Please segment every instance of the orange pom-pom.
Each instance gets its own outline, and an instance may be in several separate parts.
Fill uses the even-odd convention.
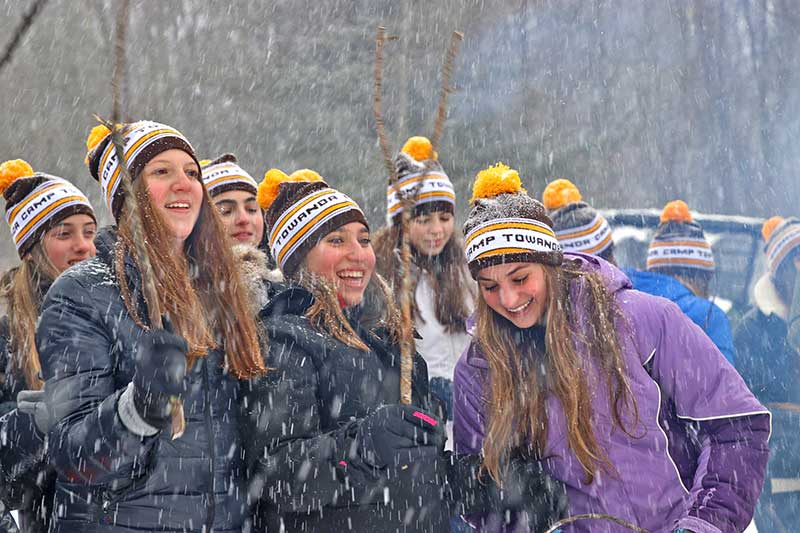
[[[278,194],[280,184],[289,180],[289,177],[279,169],[273,168],[266,172],[264,178],[258,187],[257,196],[257,201],[260,207],[265,210],[273,203]]]
[[[543,193],[543,203],[546,209],[551,210],[559,209],[568,204],[578,202],[582,200],[582,196],[578,188],[570,181],[566,179],[558,179],[548,184]]]
[[[438,154],[433,150],[433,146],[428,138],[421,136],[411,136],[403,146],[401,151],[409,155],[417,161],[431,160],[435,160],[438,158]]]
[[[676,200],[666,204],[662,212],[660,219],[660,223],[671,222],[691,222],[693,219],[689,211],[688,205],[683,200]]]
[[[776,228],[779,225],[784,221],[784,218],[779,216],[774,216],[765,221],[762,227],[761,232],[764,241],[768,241]]]
[[[10,184],[18,178],[35,175],[32,168],[26,161],[19,159],[5,161],[5,162],[0,165],[0,195],[2,195]]]
[[[312,170],[308,169],[301,169],[294,172],[289,176],[289,180],[295,182],[316,182],[323,181],[322,177],[316,172]]]
[[[89,155],[92,151],[111,131],[104,125],[100,124],[92,128],[86,142],[87,153],[85,159],[85,164],[89,165]]]
[[[470,203],[474,202],[477,198],[491,198],[500,194],[526,192],[522,185],[521,180],[517,171],[500,162],[479,172],[473,185],[473,194]]]

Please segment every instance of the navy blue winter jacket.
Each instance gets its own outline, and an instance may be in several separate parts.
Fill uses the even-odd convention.
[[[115,234],[105,229],[96,238],[97,256],[62,274],[45,297],[36,336],[49,404],[60,421],[50,432],[51,460],[57,470],[54,528],[55,532],[134,531],[240,531],[247,517],[244,486],[244,470],[237,424],[238,381],[222,369],[223,354],[216,350],[199,359],[188,372],[185,404],[186,434],[174,441],[165,433],[143,438],[127,430],[117,413],[118,398],[133,378],[135,348],[143,330],[134,323],[123,303],[113,267]],[[134,300],[141,302],[139,276],[132,262],[126,262],[126,273]]]

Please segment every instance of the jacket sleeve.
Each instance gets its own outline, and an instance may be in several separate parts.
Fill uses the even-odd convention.
[[[8,317],[3,317],[0,321],[0,416],[5,414],[16,408],[16,400],[13,388],[11,384],[12,378],[8,373],[9,369],[10,353],[9,339],[10,335],[8,323]]]
[[[323,507],[341,506],[371,502],[383,493],[382,477],[365,465],[358,456],[355,435],[360,420],[353,420],[330,431],[323,431],[321,407],[317,400],[321,385],[312,357],[292,342],[270,337],[270,356],[267,361],[270,372],[258,382],[252,382],[244,394],[249,437],[244,440],[248,455],[255,471],[249,497],[255,499],[264,498],[269,504],[277,507],[279,513],[320,511]]]
[[[743,531],[751,520],[764,479],[767,460],[770,425],[769,413],[754,397],[732,365],[727,362],[711,340],[672,303],[664,302],[658,317],[660,334],[652,362],[652,376],[659,385],[664,396],[673,402],[677,417],[698,423],[708,451],[708,464],[703,474],[695,477],[695,485],[691,491],[693,500],[686,514],[676,525],[702,533],[724,531]]]
[[[785,354],[776,352],[765,326],[757,320],[758,315],[754,312],[750,312],[742,318],[735,331],[734,340],[736,348],[736,354],[735,365],[749,388],[761,398],[767,397],[766,401],[774,400],[769,393],[784,386],[776,375],[787,368]]]
[[[93,300],[91,287],[85,287],[74,277],[67,275],[59,278],[50,289],[44,301],[37,330],[36,339],[46,385],[46,401],[54,419],[58,421],[51,430],[49,437],[51,460],[60,476],[74,483],[82,483],[112,490],[120,490],[145,473],[158,441],[157,437],[141,437],[129,431],[122,422],[117,412],[117,401],[124,389],[115,390],[113,351],[117,342],[103,314],[107,306]]]
[[[453,400],[454,422],[454,449],[457,454],[481,454],[485,433],[482,404],[483,400],[483,388],[482,377],[476,369],[471,368],[467,362],[467,356],[474,345],[470,344],[462,355],[457,363],[454,373],[454,396]]]

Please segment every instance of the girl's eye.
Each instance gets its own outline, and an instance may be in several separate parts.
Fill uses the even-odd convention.
[[[225,217],[230,215],[232,213],[232,209],[224,207],[223,208],[219,208],[218,210],[221,216]]]
[[[418,217],[414,219],[415,223],[419,225],[424,225],[429,223],[429,217]]]
[[[528,278],[528,275],[525,275],[524,277],[512,280],[515,282],[513,283],[521,284],[525,282]]]
[[[497,288],[499,286],[495,285],[482,285],[481,288],[486,292],[494,292]]]
[[[443,222],[448,222],[453,219],[452,215],[448,214],[444,214],[440,215],[440,221]]]
[[[156,168],[151,171],[152,176],[153,175],[164,175],[168,173],[168,169],[163,167],[159,168]]]
[[[339,237],[330,237],[332,238],[328,239],[328,243],[334,245],[338,245],[343,243],[343,239]]]
[[[370,245],[371,241],[372,240],[368,237],[364,238],[363,238],[359,241],[363,247],[366,247]]]
[[[186,175],[191,178],[199,178],[200,174],[196,169],[186,170]]]
[[[247,213],[253,215],[257,213],[258,213],[259,209],[257,208],[248,208],[247,211]]]

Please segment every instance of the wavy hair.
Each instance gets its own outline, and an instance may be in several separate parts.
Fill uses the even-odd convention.
[[[531,453],[537,457],[543,456],[548,423],[545,401],[550,393],[561,403],[566,418],[569,446],[576,455],[586,476],[586,483],[591,483],[598,469],[615,472],[606,452],[599,444],[593,428],[591,394],[584,372],[587,363],[579,346],[597,363],[605,379],[614,424],[630,436],[635,437],[622,421],[622,409],[629,409],[633,416],[633,427],[638,424],[638,408],[625,373],[625,364],[615,324],[621,314],[611,295],[605,287],[599,274],[583,272],[574,264],[566,263],[560,267],[543,266],[547,291],[545,334],[545,353],[527,354],[539,359],[533,364],[525,364],[524,346],[514,339],[521,332],[512,323],[492,310],[479,292],[476,339],[489,364],[490,386],[488,397],[488,424],[484,446],[483,468],[499,483],[512,452]],[[581,310],[580,317],[588,319],[588,328],[575,328],[578,313],[570,296],[571,287],[586,297],[587,307]]]

